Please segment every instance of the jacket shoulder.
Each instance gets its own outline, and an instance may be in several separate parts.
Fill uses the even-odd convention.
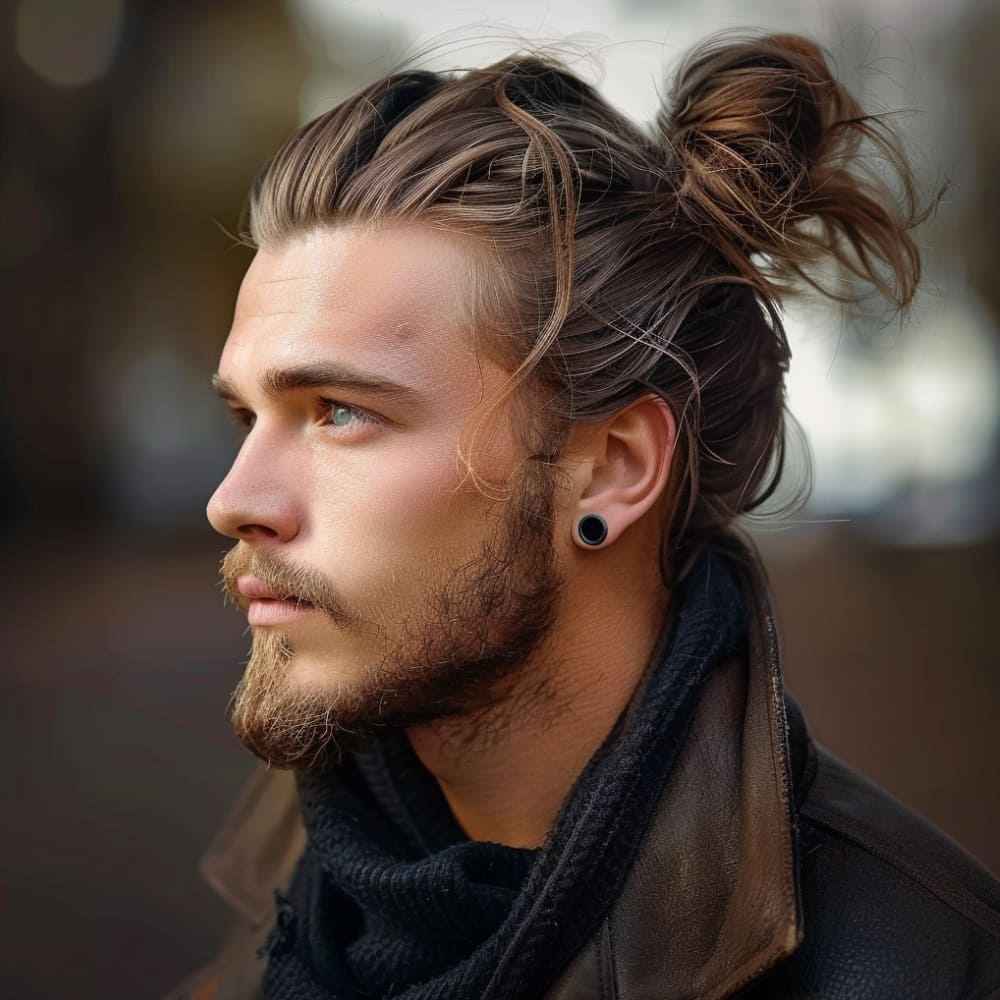
[[[286,887],[307,840],[300,816],[294,778],[290,772],[272,770],[258,766],[201,862],[202,877],[232,908],[236,918],[222,950],[210,962],[172,990],[163,1000],[260,1000],[260,981],[264,966],[258,954],[269,933],[274,915],[273,891]]]
[[[814,745],[797,809],[800,892],[804,938],[798,950],[746,996],[804,998],[819,1000],[863,1000],[905,996],[909,1000],[983,1000],[1000,996],[1000,885],[977,860],[941,831],[822,747]]]

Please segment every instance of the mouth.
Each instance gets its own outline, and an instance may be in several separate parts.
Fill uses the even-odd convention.
[[[247,611],[248,623],[252,626],[266,626],[282,624],[301,618],[317,610],[312,603],[300,597],[279,592],[258,578],[251,576],[240,576],[237,582],[238,591],[248,600]]]
[[[269,626],[283,624],[299,619],[315,611],[315,606],[307,602],[296,600],[289,600],[255,599],[250,602],[247,613],[248,624],[252,626]]]

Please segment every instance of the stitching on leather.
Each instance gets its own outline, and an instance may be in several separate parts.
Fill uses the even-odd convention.
[[[782,898],[786,912],[794,913],[795,942],[790,945],[787,939],[773,939],[768,947],[750,958],[705,998],[716,1000],[731,996],[749,986],[795,951],[802,939],[802,929],[798,901],[799,872],[796,854],[796,798],[793,780],[787,718],[780,672],[780,639],[774,612],[765,596],[758,605],[758,612],[752,619],[749,637],[750,658],[764,661],[767,666],[766,680],[772,769],[784,811],[786,823],[782,832],[786,839],[788,863],[782,866]],[[779,721],[783,724],[780,738],[775,726]],[[788,753],[783,762],[782,744]],[[766,593],[762,586],[759,592]]]
[[[605,950],[602,930],[595,938],[592,945],[596,958],[596,976],[599,992],[600,1000],[607,1000],[605,989]]]
[[[767,676],[771,704],[768,719],[771,735],[771,758],[775,776],[779,783],[779,793],[784,809],[786,824],[782,830],[785,841],[785,855],[787,862],[782,866],[783,884],[781,888],[785,912],[793,912],[797,938],[801,938],[801,927],[798,903],[799,888],[799,875],[796,853],[796,811],[790,746],[788,745],[786,732],[788,724],[784,699],[784,686],[780,670],[781,656],[781,643],[775,615],[764,589],[757,620],[758,634],[752,639],[764,653],[768,667]],[[779,735],[775,728],[780,722],[782,729]]]
[[[618,1000],[619,993],[615,944],[610,920],[605,920],[602,927],[602,943],[601,952],[606,958],[606,962],[602,962],[602,982],[601,986],[602,996],[610,1000]]]

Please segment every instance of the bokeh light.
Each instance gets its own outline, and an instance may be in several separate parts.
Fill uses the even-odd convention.
[[[123,0],[73,0],[69,4],[65,0],[19,0],[16,23],[16,41],[17,51],[24,63],[47,82],[62,86],[76,86],[90,83],[103,75],[111,64],[121,32],[124,13]]]

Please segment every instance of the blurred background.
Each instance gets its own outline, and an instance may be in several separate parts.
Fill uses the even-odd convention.
[[[1000,614],[1000,83],[1000,4],[936,0],[607,0],[507,0],[459,8],[434,0],[169,0],[8,0],[0,6],[0,245],[3,321],[0,409],[0,617],[7,654],[2,676],[3,912],[0,977],[5,995],[28,998],[155,997],[209,956],[227,925],[225,909],[197,879],[197,859],[253,765],[231,735],[225,709],[249,642],[238,618],[223,609],[215,569],[226,546],[204,523],[204,503],[235,453],[236,440],[209,385],[248,252],[232,241],[246,190],[260,164],[299,122],[409,59],[438,69],[480,63],[530,40],[571,41],[581,71],[638,119],[650,118],[671,66],[688,46],[710,32],[753,25],[805,32],[825,44],[868,109],[894,111],[928,191],[952,179],[937,216],[923,231],[927,288],[906,322],[850,321],[816,305],[789,309],[794,352],[789,400],[812,446],[816,476],[811,503],[794,518],[756,527],[774,582],[785,638],[788,679],[817,738],[941,826],[995,871],[1000,868],[997,730],[1000,714],[995,628]]]

